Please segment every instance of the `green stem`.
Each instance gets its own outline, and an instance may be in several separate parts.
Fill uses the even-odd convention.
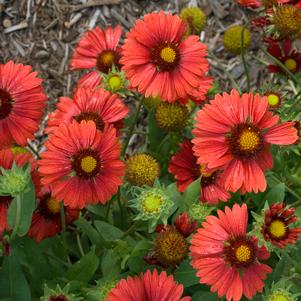
[[[16,198],[16,214],[15,221],[11,237],[12,241],[16,237],[20,223],[21,219],[21,195],[17,195]]]
[[[129,229],[125,232],[124,233],[121,237],[120,240],[121,238],[121,240],[125,238],[134,231],[139,224],[139,223],[138,219],[137,221],[135,221]]]
[[[247,65],[245,58],[244,39],[244,32],[246,28],[244,27],[241,33],[241,57],[247,81],[247,92],[251,91],[250,90],[251,85],[250,82],[250,78]]]
[[[138,119],[142,105],[144,97],[144,96],[141,95],[139,98],[138,106],[134,117],[134,120],[129,129],[129,134],[128,134],[122,150],[121,154],[122,158],[125,154],[129,143],[134,131],[134,129]]]
[[[106,220],[108,221],[109,214],[111,206],[111,201],[109,201],[106,212],[105,217]]]
[[[301,204],[301,199],[299,199],[299,200],[295,202],[290,205],[291,207],[295,207],[295,208],[300,206]]]
[[[85,253],[84,253],[80,238],[80,236],[77,232],[76,239],[77,237],[77,242],[80,253],[82,257],[85,256]]]
[[[157,149],[159,150],[156,152],[160,153],[161,149],[166,142],[169,138],[170,137],[169,132],[161,141]]]
[[[253,54],[250,54],[251,57],[256,60],[260,63],[267,66],[269,65],[269,63],[260,58]]]
[[[71,267],[69,266],[71,265],[66,262],[62,260],[58,257],[49,253],[45,252],[44,254],[49,257],[57,261],[68,268]]]
[[[291,71],[287,69],[285,65],[275,57],[268,52],[264,47],[260,46],[259,49],[263,52],[264,52],[266,56],[267,56],[277,65],[286,73],[287,73],[296,84],[299,84],[299,80],[298,79]]]
[[[120,189],[119,187],[117,195],[117,199],[118,205],[120,210],[121,220],[124,221],[124,214],[123,207],[121,202],[121,198]]]
[[[64,205],[62,201],[60,204],[60,215],[61,219],[62,233],[62,240],[63,246],[66,256],[69,262],[69,260],[70,260],[68,256],[67,250],[66,233],[66,227],[65,212]]]
[[[240,94],[242,92],[238,84],[235,80],[231,73],[226,69],[220,60],[216,57],[212,51],[208,50],[208,54],[218,63],[218,66],[215,67],[222,69],[229,79],[231,80],[233,87],[235,87]]]

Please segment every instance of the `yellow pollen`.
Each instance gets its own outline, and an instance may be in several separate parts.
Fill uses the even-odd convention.
[[[94,157],[90,156],[85,156],[87,157],[82,158],[80,163],[81,167],[82,170],[87,173],[90,173],[94,171],[97,165],[97,161]]]
[[[296,69],[297,68],[297,64],[296,60],[295,60],[291,58],[287,59],[284,63],[285,67],[289,70],[291,71]]]
[[[163,60],[168,63],[173,63],[175,61],[176,57],[176,51],[172,48],[168,46],[166,47],[165,47],[161,50],[160,55],[162,59]]]
[[[283,294],[281,293],[275,293],[277,294],[273,294],[270,299],[272,301],[290,301],[292,300]]]
[[[111,52],[106,52],[101,55],[101,59],[104,65],[111,65],[114,59],[114,54]]]
[[[202,176],[203,177],[209,177],[214,173],[212,172],[208,172],[204,171],[206,170],[206,164],[202,164],[201,166],[200,164],[200,173]]]
[[[158,212],[163,201],[163,198],[160,196],[151,194],[146,196],[143,202],[143,209],[147,212],[151,213]]]
[[[241,149],[245,151],[248,151],[253,150],[257,147],[260,142],[260,139],[257,133],[256,133],[250,129],[245,129],[241,134],[238,141]]]
[[[47,202],[47,207],[50,212],[55,214],[60,212],[60,204],[56,199],[52,198],[50,198]]]
[[[279,220],[274,220],[269,227],[269,230],[272,235],[277,238],[280,238],[284,236],[286,232],[286,227],[285,223]]]
[[[277,106],[279,104],[280,100],[279,96],[275,94],[269,94],[267,97],[269,105],[272,106]]]
[[[121,87],[122,83],[122,79],[118,75],[114,75],[112,76],[108,79],[108,83],[109,87],[113,90],[119,90]]]
[[[236,249],[235,254],[236,257],[239,262],[247,262],[251,257],[251,252],[250,248],[246,245],[241,245]]]

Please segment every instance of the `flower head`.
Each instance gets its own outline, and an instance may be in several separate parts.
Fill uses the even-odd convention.
[[[73,208],[82,208],[88,204],[106,203],[117,191],[122,182],[121,178],[124,173],[124,163],[119,159],[120,151],[120,146],[116,137],[116,130],[111,127],[106,127],[102,132],[97,129],[95,123],[91,121],[78,123],[75,121],[67,125],[63,123],[50,135],[49,139],[45,144],[47,150],[41,155],[40,166],[40,172],[42,176],[42,183],[45,185],[51,185],[53,197],[58,200],[62,200],[66,206]]]
[[[271,21],[280,37],[283,38],[288,38],[292,39],[296,38],[301,37],[301,10],[295,6],[290,4],[286,4],[284,5],[279,5],[274,7],[273,12],[271,17]]]
[[[178,189],[180,192],[184,192],[189,185],[190,184],[200,177],[201,177],[201,185],[200,189],[201,191],[200,200],[207,203],[211,204],[217,204],[219,200],[226,202],[230,198],[230,194],[222,187],[220,179],[220,173],[215,170],[210,170],[210,171],[197,163],[197,159],[192,150],[193,144],[189,140],[185,140],[180,146],[179,152],[174,155],[171,159],[168,170],[175,177]]]
[[[30,163],[30,175],[32,179],[35,189],[35,193],[38,194],[40,190],[40,177],[37,171],[37,163],[35,159],[31,156],[29,152],[25,153],[15,154],[14,153],[11,148],[7,148],[0,151],[0,168],[6,171],[11,170],[14,164],[18,168],[24,168],[26,164]],[[8,208],[11,203],[13,199],[13,195],[0,195],[0,231],[7,230],[9,227],[7,221]],[[14,195],[16,187],[14,187],[14,182],[11,189]],[[0,173],[1,176],[1,170]],[[4,188],[7,189],[7,187]],[[27,187],[24,188],[27,189]]]
[[[43,92],[43,89],[41,85],[42,80],[37,77],[37,73],[32,71],[31,66],[26,66],[9,61],[7,64],[0,64],[0,142],[1,148],[9,145],[14,142],[22,146],[27,145],[27,139],[32,139],[35,132],[38,130],[45,106],[47,97]]]
[[[282,95],[280,93],[271,91],[269,91],[265,93],[265,95],[267,98],[267,99],[270,109],[275,109],[280,107],[282,103]]]
[[[139,93],[143,93],[146,97],[153,96],[153,97],[160,96],[163,101],[174,102],[180,98],[185,98],[200,86],[200,78],[205,75],[209,68],[208,61],[204,58],[207,54],[205,45],[200,42],[198,36],[189,36],[184,38],[186,30],[185,22],[181,20],[178,16],[169,14],[167,15],[162,11],[158,13],[152,13],[145,15],[143,20],[138,20],[135,25],[128,34],[122,49],[122,55],[121,62],[126,75],[133,87],[137,87]]]
[[[118,46],[122,31],[120,25],[115,27],[109,27],[104,30],[98,27],[94,28],[94,29],[87,32],[80,40],[78,44],[75,49],[74,53],[71,60],[71,70],[80,69],[84,69],[95,68],[101,72],[108,73],[112,66],[120,67],[119,61],[120,57],[120,51]]]
[[[236,25],[227,29],[224,34],[223,39],[223,44],[225,48],[226,49],[230,52],[234,54],[239,54],[249,48],[251,43],[251,35],[250,31],[246,28],[240,25]]]
[[[202,203],[198,202],[196,203],[195,203],[190,206],[188,214],[193,219],[199,224],[204,221],[207,216],[214,210],[214,206],[210,206],[205,203]]]
[[[189,236],[196,230],[198,225],[197,222],[190,217],[187,212],[185,212],[180,214],[179,214],[174,223],[176,228],[180,234],[181,233],[186,239]]]
[[[268,52],[280,61],[290,72],[295,73],[299,72],[301,69],[301,53],[297,52],[297,51],[292,49],[292,44],[291,40],[287,39],[283,41],[271,43],[268,48]],[[284,73],[283,69],[276,65],[269,65],[268,68],[270,72],[277,73]]]
[[[273,283],[271,289],[269,289],[265,290],[265,300],[270,301],[297,301],[297,297],[300,296],[300,293],[294,294],[291,291],[292,284],[289,283],[287,278],[282,277],[281,280],[276,283]]]
[[[161,187],[158,187],[145,187],[143,188],[137,187],[136,198],[130,201],[130,205],[138,211],[138,215],[135,218],[135,220],[142,220],[149,221],[149,227],[150,233],[154,228],[160,220],[166,225],[168,218],[174,210],[174,203]]]
[[[145,273],[140,275],[139,277],[135,276],[134,278],[129,276],[125,279],[120,280],[117,284],[115,288],[112,289],[106,301],[127,301],[131,300],[140,301],[150,300],[155,301],[190,301],[192,297],[182,297],[183,291],[184,290],[183,285],[176,283],[172,275],[168,276],[165,271],[164,271],[159,274],[156,270],[152,271],[148,270]]]
[[[188,110],[186,106],[182,105],[179,103],[171,103],[161,102],[163,103],[159,104],[156,110],[155,116],[158,127],[159,127],[166,130],[175,131],[183,130],[187,122],[188,118]]]
[[[128,158],[126,162],[126,172],[125,176],[126,180],[130,182],[133,186],[141,186],[145,185],[152,186],[154,182],[159,175],[160,171],[159,165],[153,157],[148,154],[142,153],[137,153]]]
[[[61,231],[62,224],[60,210],[60,203],[56,199],[52,197],[51,190],[49,187],[43,187],[40,192],[38,196],[38,205],[32,216],[32,222],[28,234],[30,237],[34,238],[37,243],[48,237],[52,237]],[[79,217],[79,210],[70,208],[65,206],[64,208],[65,216],[65,220],[67,224],[71,223]]]
[[[269,254],[264,247],[259,248],[255,237],[246,235],[248,216],[247,206],[235,204],[232,209],[226,206],[225,211],[218,210],[218,217],[212,216],[208,216],[197,233],[193,235],[190,248],[192,260],[191,264],[197,271],[197,276],[200,277],[200,282],[211,286],[211,292],[217,292],[219,297],[225,296],[227,300],[239,301],[243,295],[250,299],[258,292],[262,292],[264,285],[263,281],[272,270],[268,265],[259,262],[268,258]]]
[[[248,7],[255,8],[260,6],[261,4],[259,0],[237,0],[236,2],[240,5],[244,7]]]
[[[68,124],[74,120],[80,123],[82,121],[93,121],[99,130],[104,130],[105,125],[116,124],[124,118],[128,114],[129,110],[122,101],[116,94],[112,95],[111,93],[100,88],[96,90],[93,90],[89,88],[78,88],[74,95],[74,100],[67,97],[61,97],[56,110],[50,114],[46,130],[47,134],[53,132],[61,123]]]
[[[73,294],[69,293],[69,285],[68,285],[63,289],[62,290],[58,284],[55,289],[51,289],[46,285],[45,284],[44,291],[44,295],[45,296],[41,297],[41,301],[79,301],[83,299],[81,297],[77,297]]]
[[[226,190],[235,192],[240,189],[242,193],[254,191],[254,192],[265,191],[266,187],[266,180],[263,172],[273,166],[273,161],[269,150],[270,144],[283,145],[289,145],[294,143],[298,139],[297,132],[293,122],[285,122],[277,125],[280,116],[274,115],[270,112],[266,97],[262,97],[258,94],[244,93],[241,97],[236,90],[232,90],[230,95],[226,93],[220,95],[216,95],[215,99],[209,104],[204,106],[198,113],[196,119],[196,129],[192,130],[195,137],[192,141],[194,145],[193,149],[195,154],[198,158],[197,162],[200,164],[207,164],[207,168],[216,168],[224,170],[221,176],[221,181]]]
[[[158,96],[156,97],[148,97],[144,99],[144,102],[143,102],[147,109],[148,108],[150,110],[154,109],[158,109],[157,108],[162,102],[161,98]]]
[[[279,248],[283,248],[290,244],[295,244],[299,237],[301,232],[301,228],[293,227],[289,227],[290,224],[296,222],[298,218],[294,215],[295,211],[295,208],[286,208],[284,203],[277,203],[271,205],[264,213],[264,219],[261,230],[265,240],[272,243],[274,245]]]
[[[185,20],[187,29],[186,35],[194,34],[200,34],[201,30],[202,30],[206,23],[206,16],[203,10],[198,7],[186,7],[181,10],[180,15],[181,19]]]

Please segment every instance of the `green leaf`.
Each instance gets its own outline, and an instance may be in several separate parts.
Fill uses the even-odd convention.
[[[95,253],[94,247],[91,251],[84,256],[77,262],[71,266],[69,270],[67,272],[67,279],[70,280],[75,280],[80,281],[86,283],[92,278],[97,269],[99,265],[99,260]]]
[[[21,301],[31,301],[31,295],[29,286],[21,268],[18,258],[13,250],[10,255],[4,258],[2,269],[0,271],[0,298],[4,298],[4,300]]]
[[[119,256],[111,249],[112,250],[106,250],[103,256],[102,257],[101,264],[102,274],[104,275],[104,279],[108,280],[112,280],[117,278],[119,275],[121,271],[120,262]]]
[[[199,291],[192,295],[192,301],[216,301],[221,300],[216,294],[204,291]]]
[[[30,227],[32,219],[32,215],[35,208],[35,190],[34,185],[31,179],[30,178],[29,186],[29,190],[26,192],[20,195],[21,204],[20,211],[21,217],[16,234],[20,236],[24,236],[28,231]],[[16,221],[17,217],[17,196],[12,202],[9,208],[8,213],[8,222],[11,228],[14,228],[15,226]]]
[[[200,180],[201,180],[200,178],[196,180],[189,185],[183,194],[183,201],[181,205],[185,207],[181,209],[187,210],[193,203],[195,203],[200,197]]]
[[[184,260],[176,271],[174,275],[175,279],[186,287],[188,287],[199,283],[199,279],[195,276],[196,272],[191,266],[189,262],[189,260]]]
[[[276,185],[267,193],[266,198],[267,201],[268,199],[269,204],[278,203],[276,202],[281,202],[284,200],[285,196],[285,184],[283,183],[281,183]]]
[[[124,233],[123,231],[122,231],[118,228],[106,222],[97,220],[99,221],[95,221],[95,226],[100,235],[107,241],[114,241],[120,239]]]

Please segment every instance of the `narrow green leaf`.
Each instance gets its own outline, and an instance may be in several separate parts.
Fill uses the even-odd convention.
[[[95,221],[95,226],[100,235],[107,241],[114,241],[120,239],[124,233],[123,231],[122,231],[118,228],[106,222],[97,220],[99,221]]]
[[[31,301],[31,295],[29,286],[21,268],[18,258],[13,250],[9,256],[4,258],[3,265],[0,274],[0,298],[4,298],[4,300],[21,301]]]
[[[119,275],[121,271],[120,262],[120,260],[116,253],[111,249],[112,250],[106,250],[103,256],[101,261],[101,265],[102,273],[104,277],[104,279],[108,280],[112,280],[117,278]]]
[[[269,204],[278,203],[276,202],[281,202],[284,200],[285,196],[285,184],[283,183],[281,183],[276,185],[267,193],[266,198],[267,201],[268,199]]]
[[[69,270],[67,272],[67,279],[71,281],[71,280],[82,281],[80,282],[86,283],[92,278],[97,269],[99,265],[99,260],[97,256],[95,255],[95,251],[93,248],[91,251],[84,256],[77,262],[71,266]]]

